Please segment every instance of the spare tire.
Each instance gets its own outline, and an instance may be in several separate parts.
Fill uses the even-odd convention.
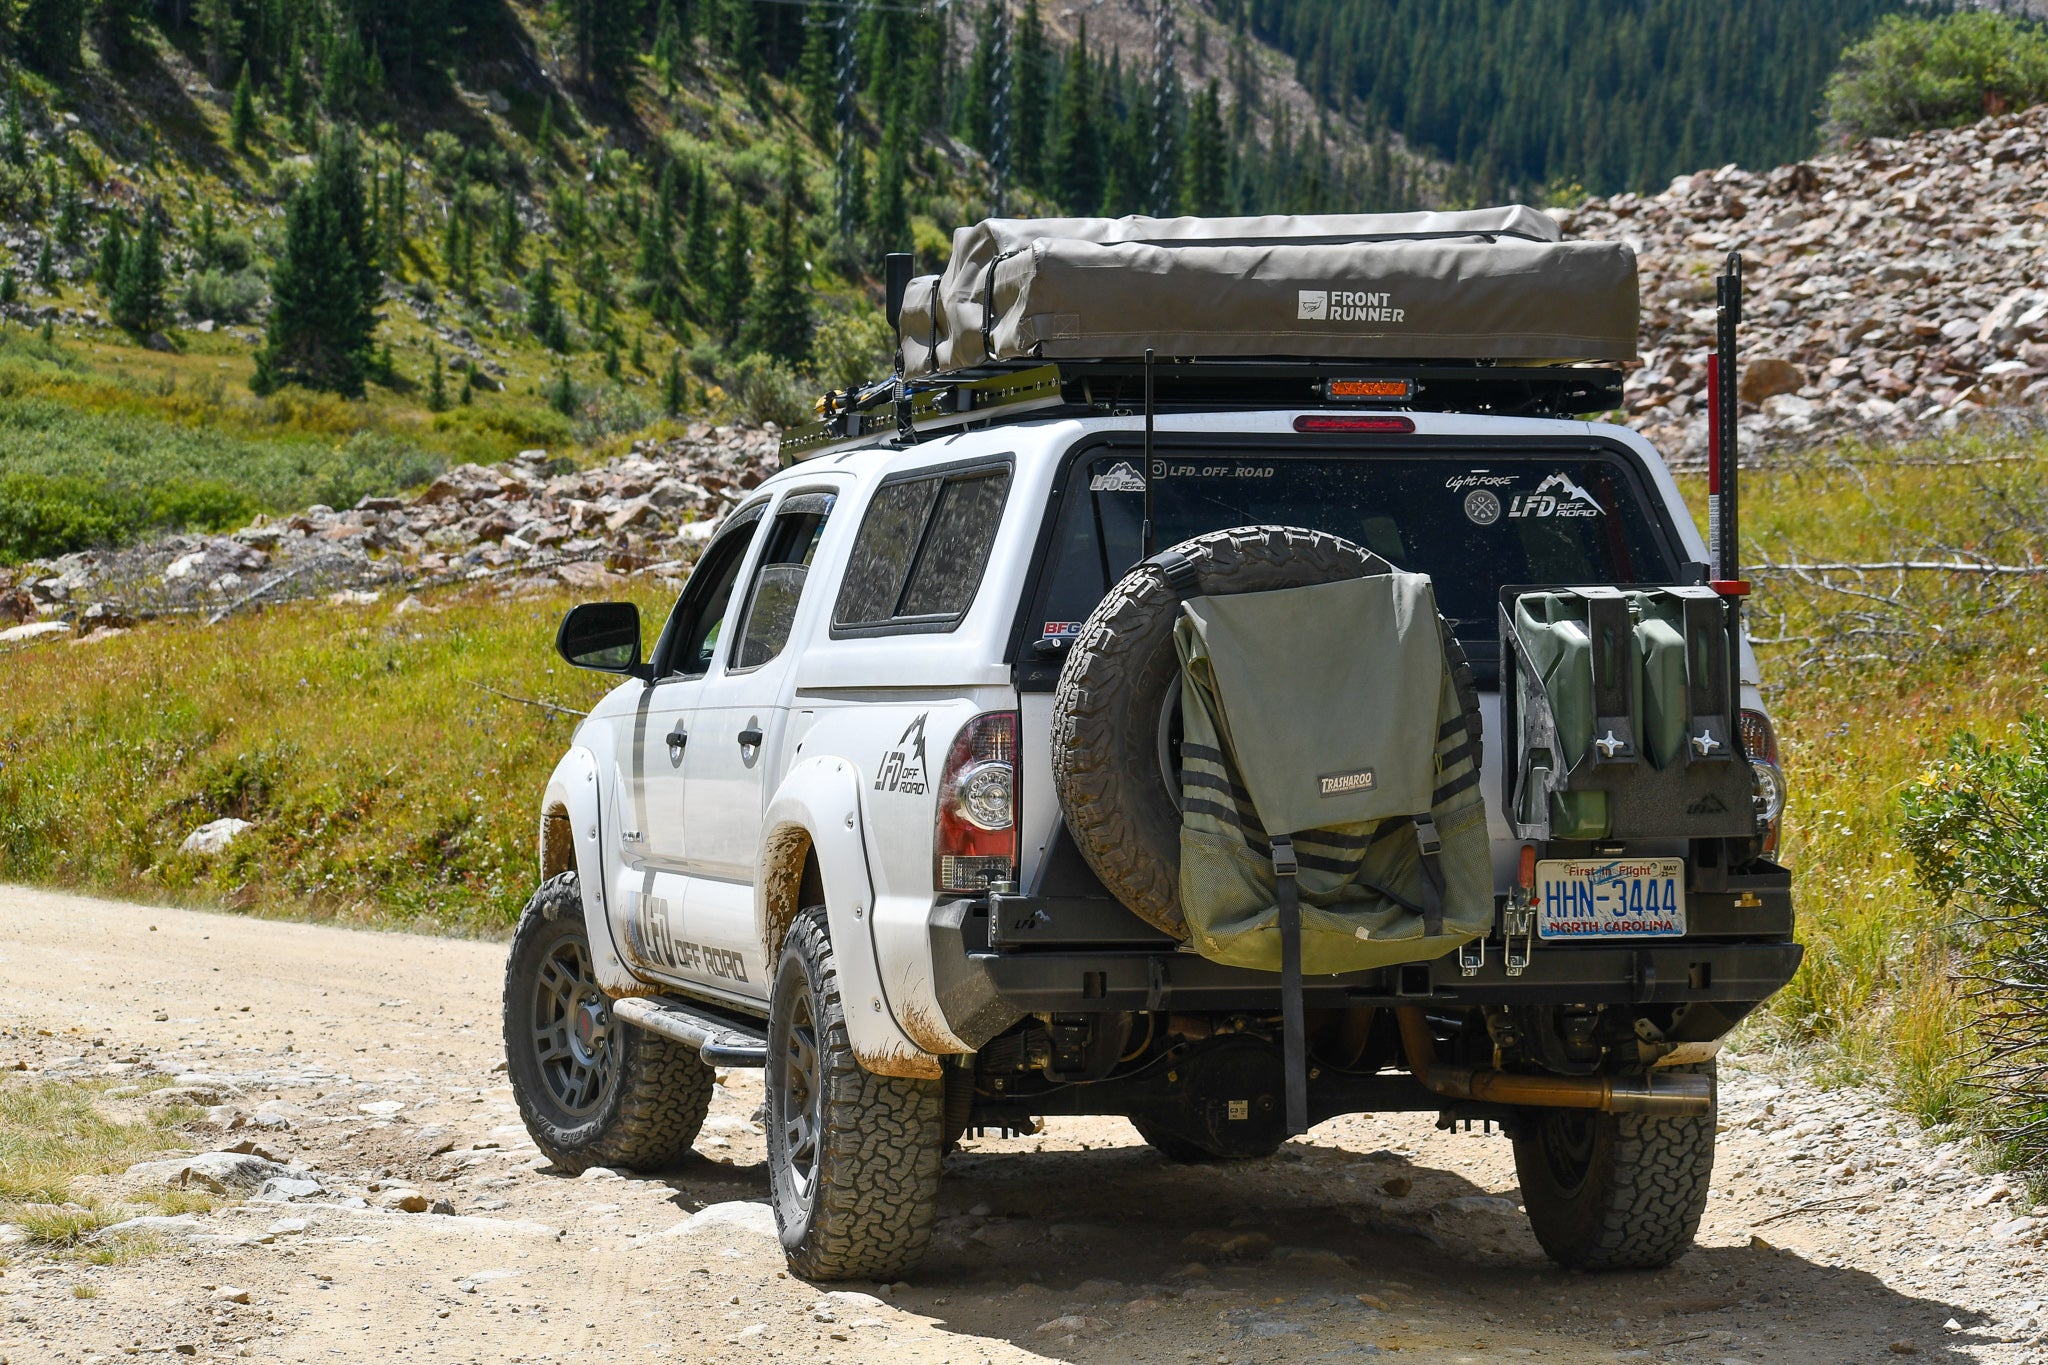
[[[1054,784],[1067,825],[1085,860],[1108,890],[1136,914],[1165,933],[1185,940],[1187,931],[1178,896],[1180,811],[1177,755],[1180,667],[1172,638],[1182,599],[1301,587],[1391,572],[1393,564],[1341,536],[1296,527],[1246,526],[1199,536],[1140,564],[1112,588],[1087,619],[1062,668],[1054,699],[1051,737]],[[1444,626],[1446,652],[1475,749],[1481,732],[1476,693],[1461,649]]]

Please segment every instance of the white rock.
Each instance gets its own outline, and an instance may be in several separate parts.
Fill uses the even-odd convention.
[[[593,1166],[584,1170],[577,1178],[582,1181],[589,1182],[624,1179],[618,1171],[600,1166]]]
[[[37,621],[14,626],[0,631],[0,643],[30,642],[70,633],[72,628],[62,621]]]
[[[233,817],[226,817],[205,824],[192,831],[180,845],[181,852],[205,856],[217,855],[227,849],[236,838],[253,826],[252,822]]]
[[[768,1204],[746,1201],[735,1201],[710,1205],[661,1233],[658,1237],[711,1240],[764,1239],[779,1244],[779,1232],[773,1210]]]
[[[214,1152],[140,1163],[129,1167],[123,1177],[124,1188],[137,1191],[174,1187],[185,1188],[197,1187],[217,1193],[247,1193],[257,1190],[268,1180],[279,1177],[303,1178],[307,1173],[252,1154],[225,1152]]]
[[[405,1107],[403,1102],[388,1100],[364,1103],[357,1106],[360,1112],[379,1118],[389,1118],[399,1113]]]

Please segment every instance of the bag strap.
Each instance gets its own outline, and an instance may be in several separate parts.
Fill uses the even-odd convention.
[[[1414,816],[1424,882],[1422,892],[1424,928],[1425,936],[1434,937],[1443,934],[1445,879],[1440,860],[1442,845],[1440,836],[1432,816],[1426,813]]]
[[[1278,833],[1270,838],[1271,858],[1276,879],[1278,920],[1281,942],[1282,969],[1283,1056],[1285,1072],[1286,1131],[1290,1137],[1307,1132],[1305,1017],[1303,1004],[1301,926],[1297,879],[1299,864],[1290,836]]]

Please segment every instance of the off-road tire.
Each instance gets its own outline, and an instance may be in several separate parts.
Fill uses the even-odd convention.
[[[609,1014],[609,1001],[598,991],[592,1003],[601,1002],[608,1070],[590,1105],[567,1108],[547,1078],[535,1033],[538,1012],[543,1008],[541,972],[562,953],[572,959],[579,944],[584,964],[592,958],[575,871],[552,877],[537,889],[520,916],[507,959],[502,1016],[508,1073],[521,1117],[536,1146],[559,1168],[575,1174],[594,1166],[657,1171],[687,1154],[707,1114],[716,1075],[693,1048],[638,1029]]]
[[[1385,573],[1395,567],[1379,556],[1339,536],[1296,527],[1248,526],[1198,536],[1173,547],[1196,570],[1197,582],[1181,592],[1168,584],[1162,568],[1142,563],[1114,586],[1089,616],[1062,667],[1054,698],[1051,732],[1053,782],[1070,832],[1087,863],[1116,899],[1161,931],[1185,940],[1188,931],[1178,897],[1180,809],[1160,760],[1159,727],[1181,669],[1172,636],[1185,596],[1235,594],[1308,586]],[[1444,627],[1446,653],[1475,745],[1481,733],[1476,694],[1462,650]]]
[[[770,1188],[783,1246],[793,1273],[810,1280],[893,1280],[909,1270],[927,1250],[936,1216],[944,1133],[944,1081],[874,1075],[860,1065],[850,1044],[825,911],[817,906],[800,913],[786,937],[771,996],[765,1090]],[[801,1095],[792,1090],[792,1073],[812,1078]]]
[[[1703,1116],[1669,1117],[1570,1110],[1523,1110],[1517,1121],[1514,1149],[1523,1202],[1536,1238],[1552,1259],[1573,1270],[1651,1269],[1666,1266],[1690,1249],[1707,1201],[1715,1149],[1715,1112]],[[1713,1077],[1714,1065],[1691,1069]]]

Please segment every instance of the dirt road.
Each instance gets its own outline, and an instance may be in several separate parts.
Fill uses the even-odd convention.
[[[1725,1064],[1720,1167],[1698,1250],[1664,1273],[1615,1277],[1564,1274],[1543,1259],[1519,1213],[1509,1144],[1498,1136],[1437,1133],[1427,1117],[1330,1121],[1271,1160],[1219,1168],[1167,1165],[1118,1120],[1057,1121],[1035,1138],[976,1138],[948,1161],[939,1242],[912,1285],[815,1287],[787,1277],[767,1219],[757,1074],[730,1073],[691,1161],[659,1176],[553,1175],[520,1129],[498,1059],[499,946],[146,908],[0,886],[0,1064],[52,1076],[171,1076],[197,1100],[218,1102],[189,1138],[198,1153],[252,1140],[287,1168],[260,1196],[160,1228],[164,1251],[123,1265],[14,1254],[0,1278],[0,1356],[12,1365],[148,1354],[289,1361],[965,1361],[1317,1362],[1393,1351],[1413,1360],[1847,1361],[1908,1355],[2001,1362],[2044,1358],[2048,1223],[1954,1147],[1928,1144],[1867,1093],[1816,1091],[1760,1057]],[[454,1213],[401,1212],[439,1199]]]

